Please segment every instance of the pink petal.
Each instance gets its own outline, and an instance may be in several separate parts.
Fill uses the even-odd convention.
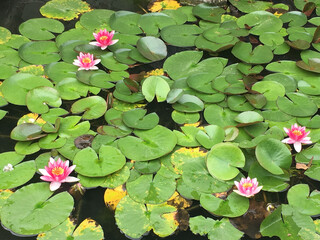
[[[112,40],[110,44],[111,45],[117,44],[116,43],[120,40],[118,39],[114,39],[116,40]]]
[[[61,185],[61,183],[59,182],[51,182],[50,185],[50,190],[53,191],[57,190]]]
[[[52,177],[50,176],[41,176],[40,179],[46,181],[50,182],[53,181]]]
[[[80,180],[81,179],[79,179],[75,177],[69,176],[65,178],[64,182],[76,182]]]
[[[295,152],[300,152],[302,147],[301,142],[295,142],[294,145],[294,149],[297,151]]]
[[[88,44],[98,46],[101,45],[97,42],[91,42]]]
[[[46,176],[50,176],[50,174],[44,169],[39,169],[39,171],[42,175]]]

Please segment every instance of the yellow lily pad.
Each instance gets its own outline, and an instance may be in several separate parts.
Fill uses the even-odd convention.
[[[69,21],[78,18],[79,15],[83,13],[91,11],[89,4],[83,1],[79,0],[52,0],[48,2],[45,5],[40,8],[40,12],[44,17],[56,19],[60,19],[65,21]]]

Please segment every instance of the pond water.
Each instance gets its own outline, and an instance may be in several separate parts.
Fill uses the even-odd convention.
[[[105,189],[101,188],[87,190],[83,197],[76,206],[75,215],[79,222],[89,217],[97,221],[102,226],[105,235],[105,239],[118,240],[123,240],[128,239],[119,230],[116,225],[113,212],[106,208],[103,199]],[[47,2],[46,0],[0,0],[0,26],[6,27],[13,33],[19,33],[18,28],[21,23],[29,19],[40,17],[39,8]],[[1,126],[0,131],[0,152],[10,151],[14,148],[15,141],[11,140],[9,136],[10,132],[16,125],[19,117],[28,112],[25,107],[9,105],[2,109],[9,111],[9,114],[0,122]],[[125,10],[136,12],[141,10],[140,6],[146,6],[146,2],[142,1],[126,0],[86,0],[92,6],[90,7],[100,9]],[[185,231],[165,238],[161,238],[152,233],[143,237],[143,240],[165,239],[170,240],[196,240],[207,239],[207,237],[202,237],[194,234],[189,231]],[[1,226],[0,231],[0,240],[7,240],[30,239],[36,239],[36,237],[23,237],[13,236],[10,232],[5,230]],[[173,110],[165,104],[155,106],[149,103],[149,108],[163,116],[165,112],[169,116],[168,112]],[[189,212],[190,216],[202,215],[206,217],[213,217],[208,212],[201,208],[196,208]],[[175,129],[175,124],[170,117],[168,119],[162,118],[162,125],[169,125],[168,128]],[[74,21],[65,23],[67,29],[73,27]],[[229,58],[231,64],[234,60],[234,56],[227,53],[226,53]],[[161,67],[162,63],[157,62],[152,68]],[[178,50],[175,48],[169,49],[169,52],[173,53]],[[242,239],[247,240],[251,238],[245,235]],[[36,157],[31,155],[27,159],[33,159]],[[291,51],[290,54],[296,55],[295,51]],[[262,238],[260,239],[279,239],[278,238]],[[40,176],[36,175],[34,178],[38,180]],[[291,2],[289,1],[277,1],[280,2]],[[133,70],[138,72],[142,69]]]

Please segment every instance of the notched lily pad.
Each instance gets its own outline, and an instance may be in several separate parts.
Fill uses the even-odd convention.
[[[139,129],[143,129],[145,130],[154,128],[159,122],[159,118],[157,114],[155,113],[151,113],[146,115],[147,111],[147,110],[136,108],[123,113],[123,121],[128,127],[133,128]]]
[[[84,98],[77,101],[71,106],[71,112],[75,114],[80,113],[84,111],[84,113],[82,116],[83,119],[89,119],[87,120],[96,119],[104,115],[107,109],[107,105],[106,100],[99,96],[92,96],[90,97]]]

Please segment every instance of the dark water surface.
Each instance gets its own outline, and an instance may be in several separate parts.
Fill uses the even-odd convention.
[[[114,216],[112,212],[106,208],[103,197],[105,189],[101,188],[95,189],[87,190],[84,196],[76,207],[76,215],[78,218],[78,223],[89,217],[95,220],[102,226],[105,235],[105,239],[114,240],[128,240],[119,230],[116,225]],[[21,23],[32,18],[42,17],[39,11],[40,7],[44,5],[48,0],[0,0],[0,26],[8,28],[12,33],[19,34],[18,28]],[[9,135],[11,131],[16,125],[19,118],[29,112],[26,107],[9,105],[1,109],[3,109],[9,112],[5,118],[0,121],[0,152],[13,151],[16,142],[10,139]],[[88,0],[87,1],[92,7],[97,9],[101,8],[115,10],[142,11],[137,5],[137,1],[141,5],[147,5],[141,0]],[[158,239],[175,240],[203,240],[208,238],[192,234],[189,230],[185,232],[180,232],[176,235],[173,235],[166,238],[161,238],[151,233],[143,237],[143,240],[154,240]],[[7,240],[36,239],[36,237],[20,237],[12,235],[10,232],[0,227],[0,240]],[[207,212],[202,207],[189,212],[190,216],[202,215],[206,217],[213,217]],[[75,21],[70,22],[66,22],[66,29],[73,28]],[[26,159],[35,159],[39,153],[36,153],[35,156],[27,156]],[[31,181],[38,181],[40,176],[36,175]],[[251,239],[245,236],[241,239]]]

